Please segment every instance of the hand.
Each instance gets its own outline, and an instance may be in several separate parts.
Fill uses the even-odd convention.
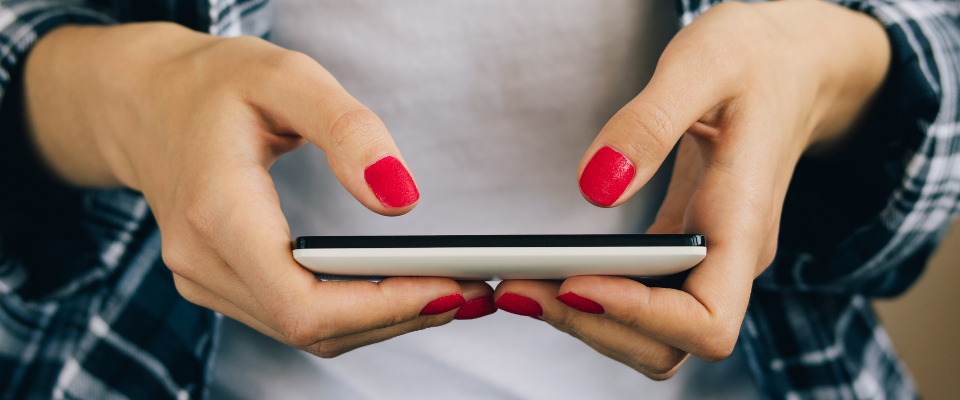
[[[289,230],[267,169],[282,154],[310,141],[324,150],[338,179],[364,206],[383,215],[400,215],[414,208],[419,197],[416,185],[391,137],[378,117],[350,96],[327,71],[310,58],[251,37],[224,39],[193,32],[177,25],[156,23],[100,27],[63,27],[44,37],[33,50],[25,68],[25,101],[32,138],[48,166],[65,181],[86,186],[123,185],[143,192],[152,209],[161,231],[163,259],[173,273],[177,289],[187,300],[222,313],[286,343],[327,358],[408,332],[449,322],[465,300],[479,299],[481,311],[492,312],[491,289],[482,282],[462,283],[440,278],[392,278],[379,282],[321,282],[292,259]]]
[[[668,193],[649,233],[704,233],[709,254],[687,277],[681,290],[649,287],[629,279],[600,276],[573,277],[564,282],[504,281],[496,290],[498,308],[527,315],[535,315],[606,355],[658,380],[671,377],[690,353],[712,363],[732,353],[749,300],[753,279],[769,266],[775,257],[780,215],[788,184],[799,157],[812,144],[831,146],[851,130],[884,80],[890,55],[887,38],[880,24],[864,15],[820,1],[787,1],[756,4],[727,3],[715,6],[677,34],[662,55],[654,75],[645,89],[608,122],[581,161],[579,183],[584,196],[595,204],[609,208],[621,204],[646,183],[678,141],[680,145]]]

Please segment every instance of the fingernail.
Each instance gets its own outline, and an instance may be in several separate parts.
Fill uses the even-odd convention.
[[[589,299],[582,297],[571,292],[569,292],[556,297],[556,299],[568,306],[582,312],[594,314],[604,314],[604,308],[598,303]]]
[[[486,295],[469,301],[461,305],[454,318],[458,320],[467,320],[479,318],[493,313],[497,311],[497,309],[494,304],[493,297],[490,295]]]
[[[539,303],[534,300],[527,297],[511,293],[504,293],[495,303],[496,307],[505,311],[515,314],[532,317],[539,317],[544,313]]]
[[[424,307],[420,313],[420,315],[435,315],[445,313],[461,306],[465,304],[465,300],[461,294],[452,294],[454,295],[445,296],[430,302]]]
[[[399,160],[392,156],[387,156],[366,168],[364,172],[364,178],[379,201],[386,207],[405,207],[419,200],[419,192],[409,172]]]
[[[594,154],[582,173],[579,183],[582,192],[592,201],[603,206],[609,206],[617,201],[635,176],[635,169],[633,165],[625,156],[609,147],[603,147]]]

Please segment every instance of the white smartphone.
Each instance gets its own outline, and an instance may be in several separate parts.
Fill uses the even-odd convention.
[[[560,279],[580,275],[606,275],[630,277],[657,277],[681,272],[698,264],[706,255],[705,238],[701,235],[669,235],[618,234],[614,235],[473,235],[451,236],[319,236],[299,237],[293,240],[293,252],[295,260],[306,268],[323,276],[338,275],[357,277],[434,276],[470,280],[530,279]]]

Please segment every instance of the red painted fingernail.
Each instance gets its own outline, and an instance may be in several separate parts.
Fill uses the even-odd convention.
[[[458,320],[467,320],[474,319],[489,315],[497,311],[497,309],[494,304],[493,297],[490,295],[486,295],[469,301],[461,305],[454,318]]]
[[[577,295],[572,292],[569,292],[556,297],[556,299],[568,306],[582,312],[594,314],[604,314],[604,308],[598,303],[589,299]]]
[[[604,147],[596,152],[585,168],[580,178],[579,183],[582,192],[592,201],[603,206],[609,206],[617,201],[635,176],[635,167],[625,156],[609,147]]]
[[[364,172],[364,178],[379,201],[386,207],[405,207],[419,200],[419,192],[409,172],[398,159],[392,156],[387,156],[366,168]]]
[[[539,303],[534,300],[527,297],[511,293],[505,293],[495,302],[496,307],[505,311],[515,314],[532,317],[539,317],[544,313]]]
[[[435,315],[445,313],[456,308],[460,307],[465,304],[465,300],[461,294],[454,294],[453,295],[445,296],[430,302],[424,307],[420,313],[420,315]]]

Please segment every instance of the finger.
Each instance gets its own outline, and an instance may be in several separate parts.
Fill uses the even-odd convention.
[[[707,239],[709,250],[707,256],[687,277],[681,291],[667,288],[651,288],[627,279],[610,277],[576,277],[566,280],[561,293],[572,292],[602,305],[609,317],[654,338],[691,353],[707,361],[721,360],[732,352],[749,299],[753,279],[757,271],[770,263],[775,252],[779,207],[786,189],[776,179],[780,169],[768,167],[777,164],[776,151],[760,152],[751,150],[758,148],[775,148],[757,142],[779,135],[761,115],[751,115],[742,109],[725,128],[725,133],[736,139],[719,142],[700,140],[697,144],[703,163],[697,185],[688,203],[684,219],[684,232],[704,234]]]
[[[252,86],[248,97],[256,108],[267,118],[272,131],[279,133],[294,133],[304,137],[324,150],[332,170],[343,186],[363,204],[371,210],[384,215],[397,215],[405,213],[414,207],[419,198],[417,186],[396,145],[379,117],[347,93],[330,73],[306,55],[277,48],[277,59],[270,61],[269,68],[276,69],[278,73],[269,74],[270,79],[262,79]]]
[[[455,310],[443,314],[430,316],[421,316],[397,325],[356,334],[324,340],[318,343],[308,346],[303,350],[322,358],[333,358],[359,348],[385,341],[392,338],[409,333],[429,328],[442,326],[450,322],[454,319]]]
[[[254,297],[239,276],[215,253],[210,249],[202,238],[191,235],[189,229],[178,229],[179,235],[171,239],[163,238],[163,261],[172,272],[178,289],[183,297],[195,304],[214,310],[244,323],[249,322],[246,318],[233,315],[237,312],[230,312],[222,302],[228,302],[232,308],[239,310],[245,315],[255,319],[260,324],[269,329],[279,333],[278,327],[269,325],[273,319]]]
[[[326,340],[308,347],[305,350],[315,355],[325,358],[335,357],[355,349],[387,340],[400,335],[429,328],[442,326],[455,319],[475,319],[495,312],[495,307],[492,311],[481,307],[471,306],[471,303],[477,304],[478,299],[483,304],[485,299],[491,299],[489,302],[492,306],[492,296],[493,289],[483,281],[461,281],[460,284],[467,302],[457,309],[436,315],[421,315],[413,320],[392,326],[361,333]],[[475,310],[466,314],[462,313],[464,309]],[[461,318],[466,315],[470,318]]]
[[[394,337],[415,331],[443,325],[450,322],[454,317],[455,310],[452,310],[442,314],[429,316],[420,316],[412,320],[396,325],[366,332],[328,339],[300,349],[324,358],[335,357],[358,348],[384,341]],[[286,345],[293,345],[283,334],[271,328],[233,304],[199,285],[174,273],[174,280],[178,290],[183,296],[193,303],[208,308],[240,322]]]
[[[720,277],[713,270],[721,270],[718,265],[700,265],[687,278],[682,290],[648,287],[638,282],[618,277],[585,276],[571,278],[564,282],[560,292],[565,295],[570,293],[602,307],[603,316],[626,326],[644,335],[665,343],[710,362],[719,361],[730,354],[736,341],[750,291],[751,278],[742,276]],[[697,272],[706,268],[707,273]]]
[[[711,53],[716,51],[708,46],[686,43],[682,30],[663,53],[654,75],[642,92],[609,120],[581,160],[578,179],[581,191],[586,199],[599,206],[609,207],[618,205],[630,197],[651,178],[682,135],[702,117],[732,96],[734,77],[729,66],[702,62],[712,59]]]
[[[245,162],[228,159],[213,164],[214,171],[200,175],[216,182],[198,185],[200,192],[194,194],[200,200],[187,202],[195,207],[186,213],[205,242],[232,268],[256,301],[267,311],[270,319],[262,322],[280,331],[294,344],[304,346],[329,338],[395,325],[416,318],[429,303],[453,295],[440,303],[441,307],[462,305],[463,300],[459,286],[453,280],[440,278],[390,278],[378,283],[357,281],[349,282],[321,282],[294,261],[289,241],[290,233],[269,174],[254,161]],[[208,288],[213,284],[207,280],[197,282]],[[244,196],[224,196],[223,193],[242,193]]]
[[[493,295],[493,290],[486,282],[480,281],[458,281],[461,287],[466,302],[459,307],[454,319],[461,320],[468,320],[480,318],[495,313],[497,309],[494,304]]]
[[[505,281],[498,286],[497,291],[499,295],[507,293],[523,296],[541,305],[543,311],[539,318],[549,323],[556,328],[579,339],[599,352],[628,366],[654,379],[665,379],[670,377],[687,356],[686,352],[641,334],[624,325],[600,315],[577,311],[556,299],[561,287],[561,282],[530,281]]]
[[[696,141],[689,135],[684,135],[680,141],[669,186],[665,197],[661,205],[654,222],[646,233],[651,234],[678,234],[683,233],[684,225],[684,217],[691,198],[696,188],[702,165],[702,162]]]
[[[286,344],[290,344],[277,327],[268,325],[263,322],[269,323],[274,320],[270,315],[253,297],[250,291],[233,270],[214,254],[204,250],[199,240],[192,238],[182,238],[186,245],[166,247],[164,258],[168,265],[172,262],[178,265],[170,269],[183,273],[173,272],[175,283],[181,295],[193,303],[211,309],[248,325]],[[484,293],[493,291],[483,282],[468,282],[464,293],[471,299]],[[381,341],[390,337],[379,335],[380,339],[369,340]],[[199,285],[196,281],[208,282],[206,287]],[[362,339],[354,339],[353,342],[361,343]],[[399,333],[403,330],[392,330]]]
[[[640,368],[639,367],[630,367],[652,380],[661,381],[672,378],[680,369],[689,357],[689,353],[683,353],[685,355],[673,368],[666,372],[662,373],[656,373]],[[629,360],[623,360],[618,353],[608,348],[596,345],[575,335],[573,335],[601,354],[629,366]]]
[[[174,282],[179,294],[187,300],[194,304],[217,312],[240,322],[274,339],[289,345],[286,339],[281,333],[262,322],[231,302],[217,295],[213,292],[173,272]]]
[[[569,334],[603,355],[629,367],[654,380],[663,380],[671,378],[678,370],[689,355],[681,352],[682,356],[676,359],[668,359],[660,354],[653,353],[644,347],[644,343],[632,342],[625,342],[628,346],[609,347],[594,339],[601,336],[591,335],[581,331],[574,330],[548,322],[557,329]],[[606,319],[609,324],[614,324],[612,329],[629,329]],[[646,354],[650,358],[637,357],[637,353]],[[654,341],[657,345],[676,350],[670,347]],[[661,368],[670,368],[659,373],[653,371],[661,371]],[[640,337],[644,337],[633,332],[629,332]]]

